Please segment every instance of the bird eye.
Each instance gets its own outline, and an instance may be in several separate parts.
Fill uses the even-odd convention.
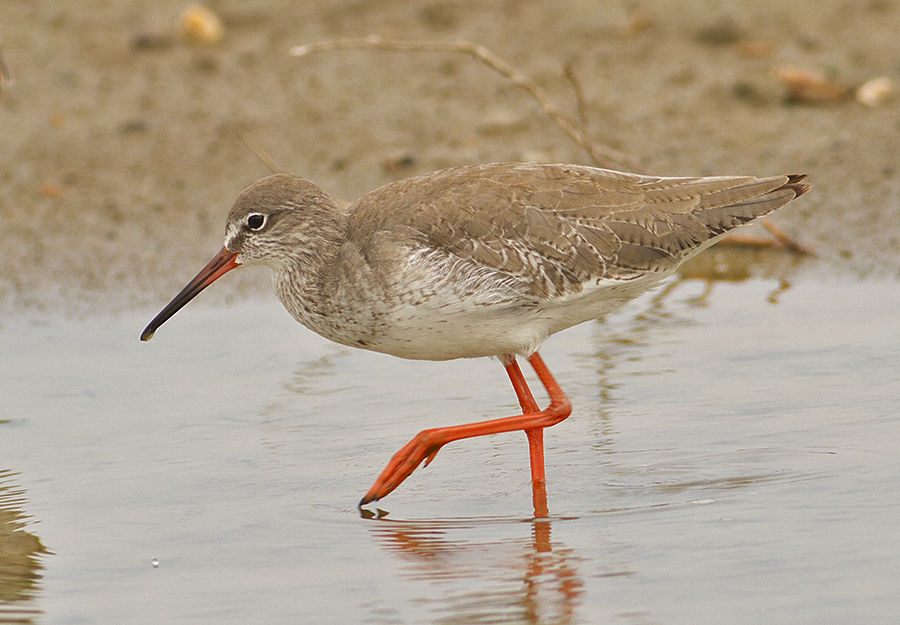
[[[266,220],[265,215],[254,213],[248,216],[247,221],[247,225],[250,230],[257,231],[261,229],[265,224]]]

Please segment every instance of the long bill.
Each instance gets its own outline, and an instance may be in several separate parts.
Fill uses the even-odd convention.
[[[173,298],[148,325],[141,334],[141,340],[146,341],[152,338],[156,330],[171,317],[204,289],[227,272],[239,266],[236,260],[237,254],[229,251],[223,247],[221,251]]]

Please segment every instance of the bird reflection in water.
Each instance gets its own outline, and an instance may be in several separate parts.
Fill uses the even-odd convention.
[[[463,538],[468,531],[483,538],[487,525],[513,525],[522,527],[524,521],[512,518],[489,518],[450,520],[401,521],[388,519],[383,511],[374,512],[362,508],[361,515],[375,522],[371,532],[383,547],[395,554],[404,565],[404,574],[410,578],[432,582],[443,591],[435,609],[453,622],[574,623],[584,585],[578,570],[580,559],[573,550],[551,541],[551,524],[567,520],[542,516],[529,520],[532,535],[493,541],[474,541]],[[535,500],[541,500],[541,493],[535,488]],[[546,494],[544,490],[542,507],[546,510]]]

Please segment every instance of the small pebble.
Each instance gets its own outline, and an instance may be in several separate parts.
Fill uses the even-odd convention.
[[[651,26],[652,22],[646,13],[638,10],[632,13],[627,19],[624,24],[620,26],[619,31],[623,37],[634,37],[646,31]]]
[[[785,96],[788,101],[808,103],[835,101],[843,99],[848,95],[850,90],[847,86],[820,73],[793,66],[782,66],[775,69],[773,73],[775,78],[781,82],[785,89]]]
[[[63,198],[67,193],[67,189],[64,185],[49,182],[45,182],[40,186],[39,191],[40,195],[47,198],[58,199]]]
[[[857,101],[865,105],[872,107],[880,106],[891,98],[895,89],[893,82],[889,77],[878,77],[868,81],[858,88],[856,95]]]
[[[224,24],[216,14],[203,6],[194,5],[189,7],[182,13],[179,24],[179,29],[182,38],[186,43],[204,45],[214,45],[220,42],[224,35]]]

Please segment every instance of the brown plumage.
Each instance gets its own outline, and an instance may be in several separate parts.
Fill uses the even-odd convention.
[[[799,181],[805,176],[674,178],[642,176],[583,166],[532,164],[498,164],[451,169],[394,183],[367,194],[349,208],[351,219],[349,236],[368,237],[383,230],[407,229],[411,241],[526,280],[534,297],[549,297],[580,292],[586,283],[599,279],[628,279],[644,273],[672,271],[691,254],[714,237],[772,211],[809,189]]]

